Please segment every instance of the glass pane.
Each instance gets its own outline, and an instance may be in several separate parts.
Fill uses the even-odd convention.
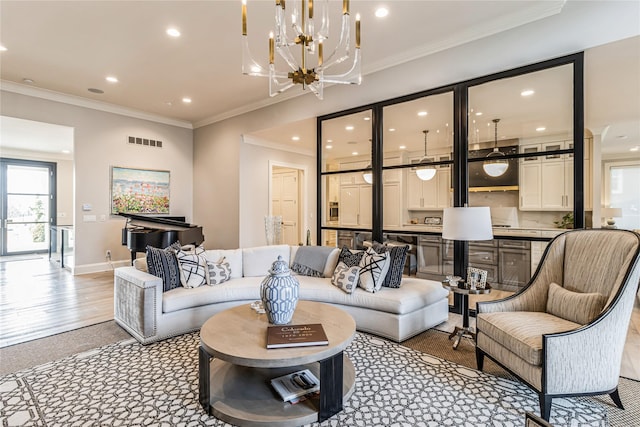
[[[605,218],[606,221],[613,222],[616,227],[625,229],[636,230],[640,229],[640,191],[638,184],[640,181],[640,164],[635,165],[613,166],[610,169],[610,180],[609,203],[610,207],[622,209],[622,213],[621,217],[609,217]]]
[[[364,181],[362,173],[356,172],[354,173],[340,174],[339,197],[339,216],[338,225],[342,227],[355,228],[363,228],[370,229],[372,226],[372,186]]]
[[[322,121],[322,172],[330,171],[362,169],[370,166],[371,159],[372,117],[371,110]]]
[[[338,244],[338,238],[337,240],[338,231],[336,230],[323,230],[322,233],[322,239],[321,244],[322,246],[339,247]]]
[[[322,198],[323,202],[322,217],[322,226],[335,226],[339,225],[339,216],[340,212],[339,208],[340,194],[340,183],[341,175],[337,174],[335,175],[326,175],[321,177],[322,181]]]
[[[30,223],[20,224],[12,223],[7,226],[7,252],[17,252],[32,251],[47,250],[49,247],[49,238],[50,232],[48,223]]]
[[[469,162],[468,166],[469,182],[469,206],[491,206],[493,227],[548,229],[568,226],[572,219],[564,216],[573,210],[573,182],[574,158],[571,153],[548,153],[560,150],[573,149],[573,70],[571,64],[541,71],[495,81],[469,88],[469,132],[468,136]],[[530,152],[530,157],[507,159],[502,157]]]
[[[36,222],[43,222],[48,223],[49,215],[49,209],[48,196],[40,195],[36,196],[32,195],[11,195],[7,195],[7,220],[13,223]]]
[[[7,192],[10,193],[35,194],[48,194],[49,190],[49,172],[48,168],[41,168],[30,166],[8,165],[7,168]]]
[[[383,111],[384,123],[384,166],[388,166],[417,163],[426,158],[430,161],[452,160],[451,156],[453,143],[453,93],[449,92],[443,94],[433,95],[411,101],[385,107]],[[426,137],[426,151],[425,148],[425,135]]]

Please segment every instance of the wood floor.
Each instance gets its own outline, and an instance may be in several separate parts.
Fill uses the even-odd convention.
[[[113,319],[113,271],[74,276],[44,258],[9,261],[5,258],[0,258],[0,348],[68,331]],[[636,299],[623,356],[621,375],[633,379],[640,380],[640,311],[640,305]],[[495,291],[488,295],[479,296],[480,299],[496,299],[509,294],[499,291]],[[461,316],[452,314],[450,317],[451,331],[456,323],[461,325]],[[476,298],[471,298],[470,307],[474,308]],[[474,326],[475,319],[471,318],[471,325]]]

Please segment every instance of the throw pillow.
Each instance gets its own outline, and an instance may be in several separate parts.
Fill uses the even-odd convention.
[[[572,292],[557,284],[552,282],[549,287],[546,309],[547,313],[579,324],[584,325],[590,322],[598,316],[603,309],[607,299],[605,296],[598,293],[586,293]]]
[[[339,262],[334,271],[333,275],[331,279],[331,283],[345,292],[349,294],[353,293],[357,287],[360,274],[360,266],[355,266],[349,267],[343,262]]]
[[[358,266],[363,257],[364,253],[363,251],[351,251],[347,246],[343,246],[343,247],[339,255],[338,262],[343,262],[349,267]]]
[[[225,282],[231,279],[231,268],[229,262],[226,261],[225,257],[222,257],[216,262],[207,261],[208,272],[209,276],[209,285],[217,285]]]
[[[368,248],[364,254],[359,266],[361,270],[360,273],[359,286],[369,292],[376,292],[381,288],[388,270],[390,258],[388,253],[377,254],[373,248]]]
[[[148,246],[146,248],[146,256],[148,272],[156,277],[160,277],[163,281],[163,293],[181,286],[180,273],[180,268],[173,245],[165,249],[161,249]]]
[[[386,244],[381,244],[374,241],[373,246],[374,250],[378,253],[388,252],[390,256],[390,262],[389,269],[382,286],[393,288],[399,288],[401,285],[402,277],[409,247],[408,245],[400,246],[389,246]]]
[[[180,266],[181,280],[182,286],[186,288],[195,288],[208,283],[208,275],[207,262],[205,256],[180,250],[175,253]]]

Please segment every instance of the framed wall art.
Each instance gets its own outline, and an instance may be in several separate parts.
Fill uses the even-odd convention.
[[[141,169],[111,166],[111,214],[125,213],[148,214],[170,214],[169,206],[170,198],[170,171]]]

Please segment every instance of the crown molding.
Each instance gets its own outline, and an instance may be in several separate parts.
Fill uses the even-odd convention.
[[[0,90],[48,100],[76,106],[120,115],[129,117],[183,128],[194,129],[192,122],[178,120],[129,108],[76,96],[25,85],[5,80],[0,80]]]
[[[315,157],[316,153],[315,150],[309,150],[291,146],[284,144],[277,143],[252,136],[248,135],[242,135],[242,139],[244,143],[257,146],[288,152],[299,154],[311,157]]]

